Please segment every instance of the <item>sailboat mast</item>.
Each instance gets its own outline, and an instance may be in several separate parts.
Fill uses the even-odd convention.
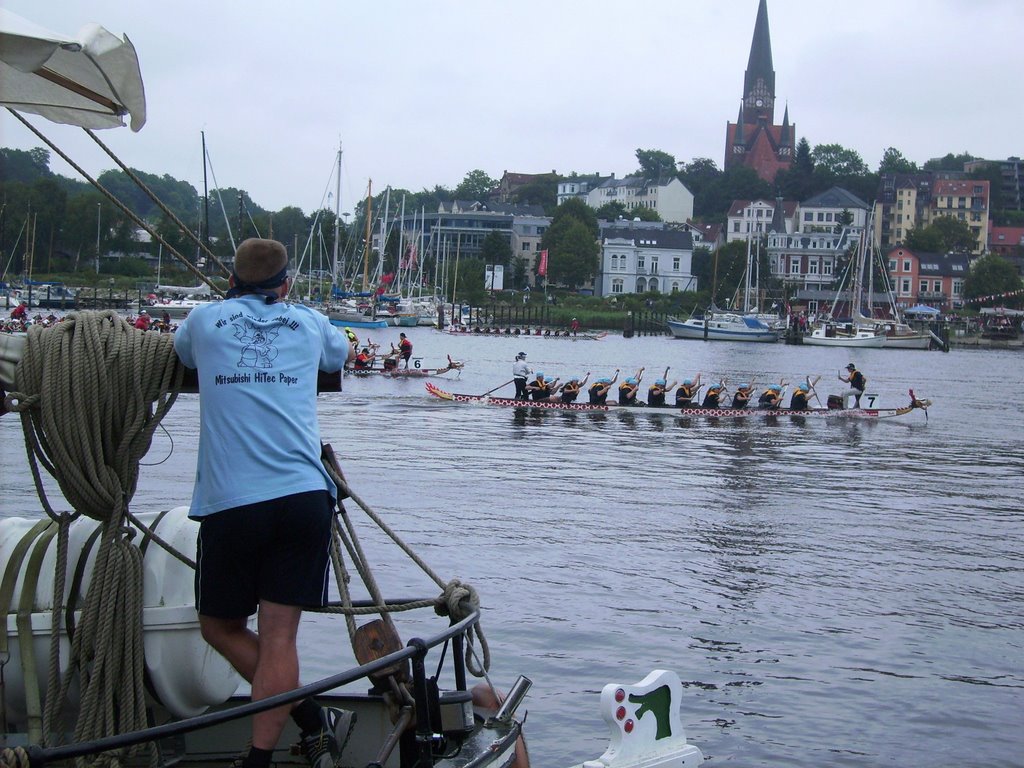
[[[342,146],[340,142],[337,154],[335,207],[334,237],[332,265],[332,284],[338,284],[339,270],[339,246],[340,232],[341,174]],[[342,272],[345,270],[342,266]]]
[[[372,178],[368,182],[366,214],[365,235],[364,249],[362,290],[366,292],[368,285],[368,274],[369,252],[371,238],[372,216]]]
[[[201,136],[203,159],[204,215],[202,245],[207,253],[209,251],[209,198],[207,182],[207,155],[205,141],[205,132],[201,131]],[[212,270],[207,270],[207,274],[212,274]]]

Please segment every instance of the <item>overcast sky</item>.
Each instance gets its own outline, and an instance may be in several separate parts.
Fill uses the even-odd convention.
[[[312,0],[230,2],[107,0],[0,0],[6,8],[58,33],[73,34],[88,21],[130,38],[137,48],[147,93],[148,122],[138,135],[123,127],[98,133],[129,166],[190,181],[202,193],[201,130],[220,186],[244,188],[258,205],[274,210],[293,204],[308,212],[327,204],[339,140],[343,145],[342,210],[350,210],[372,179],[375,193],[386,185],[418,191],[438,184],[454,188],[472,168],[499,179],[504,171],[627,174],[636,168],[635,148],[664,150],[682,161],[708,156],[723,165],[725,124],[737,115],[758,0],[551,1],[427,2]],[[1024,0],[768,0],[779,122],[786,102],[800,138],[854,148],[874,170],[885,148],[893,145],[918,164],[951,151],[998,159],[1024,154],[1024,108],[1020,90],[1024,63]],[[78,129],[29,118],[90,173],[110,168],[113,163]],[[40,142],[5,112],[0,121],[1,145],[27,150]],[[74,177],[74,171],[54,157],[53,170]]]

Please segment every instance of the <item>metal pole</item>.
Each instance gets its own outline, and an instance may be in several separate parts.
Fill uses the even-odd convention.
[[[100,239],[101,213],[101,203],[97,203],[97,237],[96,244],[95,267],[95,273],[99,274]]]

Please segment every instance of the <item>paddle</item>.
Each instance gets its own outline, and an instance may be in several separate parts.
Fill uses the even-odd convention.
[[[821,402],[816,391],[815,387],[816,383],[820,380],[821,376],[816,377],[813,382],[811,382],[808,374],[807,380],[810,385],[810,389],[818,403],[819,407],[824,407]]]
[[[508,385],[514,382],[514,379],[506,382],[479,396],[484,397]]]

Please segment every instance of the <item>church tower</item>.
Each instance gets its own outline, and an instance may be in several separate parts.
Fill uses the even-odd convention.
[[[741,164],[750,166],[766,181],[773,182],[778,171],[791,165],[795,152],[795,125],[789,122],[788,106],[781,126],[774,124],[776,94],[767,5],[767,0],[759,0],[759,4],[747,66],[744,76],[744,85],[737,123],[727,123],[725,169]]]

